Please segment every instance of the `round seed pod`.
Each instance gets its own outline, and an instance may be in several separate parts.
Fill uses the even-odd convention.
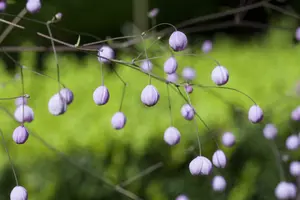
[[[119,130],[123,128],[124,128],[125,124],[126,126],[126,120],[127,122],[126,115],[125,117],[124,113],[120,112],[118,112],[114,114],[111,120],[112,127],[117,130]]]
[[[110,95],[109,91],[106,86],[99,86],[98,89],[97,87],[93,93],[93,99],[96,105],[101,106],[99,105],[104,105],[109,101]]]
[[[267,139],[274,139],[276,136],[278,132],[278,131],[275,125],[273,124],[266,124],[263,130],[264,137]]]
[[[186,195],[182,194],[178,196],[177,195],[176,200],[189,200],[189,199]]]
[[[299,177],[300,175],[300,162],[298,161],[294,161],[290,163],[289,170],[291,175],[295,177]]]
[[[300,121],[300,106],[299,106],[291,112],[291,119],[295,121]]]
[[[203,43],[201,48],[203,53],[209,53],[212,49],[212,42],[209,40],[205,40]]]
[[[26,7],[27,11],[32,14],[34,14],[40,11],[41,7],[41,3],[40,0],[27,0]]]
[[[151,85],[147,85],[143,90],[141,94],[141,100],[143,104],[149,107],[156,105],[160,98],[160,95],[158,91],[155,86]]]
[[[211,74],[211,78],[214,83],[219,86],[224,85],[228,82],[229,78],[229,74],[227,69],[225,67],[221,66],[218,66],[214,68]]]
[[[191,174],[194,175],[209,175],[211,173],[212,169],[212,165],[211,161],[207,158],[202,156],[198,156],[192,160],[189,165],[189,169]]]
[[[67,109],[67,105],[65,99],[61,96],[63,95],[58,94],[54,94],[56,95],[53,95],[50,99],[48,103],[48,110],[52,115],[57,116],[65,113]]]
[[[225,132],[222,137],[222,144],[227,147],[232,147],[235,143],[236,139],[235,141],[235,136],[230,132]]]
[[[24,104],[25,105],[29,104],[28,103],[28,99],[25,97],[19,97],[15,99],[15,104],[17,107]]]
[[[176,72],[178,65],[176,59],[172,56],[166,60],[164,64],[164,72],[168,74],[172,74]]]
[[[10,200],[28,200],[28,195],[27,191],[24,187],[20,186],[15,186],[12,190],[10,194]]]
[[[62,88],[60,91],[60,93],[62,97],[65,101],[67,105],[70,105],[73,101],[74,97],[73,93],[70,89],[66,88]]]
[[[196,75],[196,72],[193,68],[189,67],[185,67],[182,72],[182,74],[183,78],[187,81],[191,81],[195,79]]]
[[[168,145],[172,146],[178,144],[180,141],[181,135],[178,129],[174,127],[170,127],[166,129],[164,133],[164,140]]]
[[[171,35],[169,39],[169,44],[171,48],[175,51],[182,51],[186,49],[188,42],[188,40],[186,36],[183,32],[179,31],[174,31]]]
[[[222,150],[218,150],[214,152],[212,159],[213,164],[218,168],[225,168],[227,161],[225,154]]]
[[[140,66],[142,71],[148,73],[152,71],[153,67],[153,65],[151,61],[149,60],[144,60],[141,64]]]
[[[252,105],[254,106],[251,106],[248,112],[248,118],[250,122],[254,123],[258,123],[262,121],[264,116],[262,109],[257,105]]]
[[[300,27],[298,27],[295,32],[295,39],[298,41],[300,41]]]
[[[111,60],[115,58],[115,53],[113,49],[110,47],[105,45],[100,48],[99,48],[98,52],[97,56],[98,54],[98,61],[102,63],[111,63]]]
[[[167,78],[166,78],[168,82],[175,83],[177,83],[178,79],[178,74],[177,73],[173,73],[171,74],[167,74]]]
[[[34,113],[32,109],[33,108],[31,108],[27,105],[22,105],[17,107],[14,113],[14,116],[17,121],[21,123],[27,122],[29,123],[33,121],[34,119]],[[23,109],[24,111],[24,115],[23,114]],[[23,115],[24,117],[23,119]],[[24,109],[23,108],[24,106]]]
[[[27,140],[29,136],[28,131],[24,126],[18,126],[13,132],[13,133],[12,137],[15,143],[18,144],[24,144]]]
[[[0,12],[4,11],[6,9],[7,5],[7,4],[6,0],[2,0],[1,2],[0,0]]]
[[[187,120],[193,120],[195,115],[195,111],[193,107],[192,106],[188,104],[184,104],[181,109],[181,115]]]
[[[193,86],[188,84],[184,86],[186,92],[190,94],[193,92]]]
[[[298,149],[300,144],[299,137],[296,135],[290,135],[286,140],[286,148],[289,150],[294,150]]]
[[[226,185],[227,185],[226,181],[223,176],[218,176],[220,175],[216,176],[215,176],[212,181],[212,186],[213,190],[217,192],[221,192],[225,190],[226,189]]]

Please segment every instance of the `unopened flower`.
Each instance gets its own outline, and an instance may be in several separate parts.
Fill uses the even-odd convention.
[[[169,74],[167,74],[167,78],[166,78],[168,82],[175,83],[177,83],[178,79],[178,75],[175,71],[175,73]]]
[[[298,161],[294,161],[290,163],[289,170],[291,175],[296,177],[300,176],[300,162]]]
[[[104,63],[110,63],[112,59],[116,58],[115,57],[115,53],[113,49],[110,47],[105,45],[101,47],[98,51],[98,61]]]
[[[148,17],[150,18],[154,18],[158,15],[159,11],[159,9],[158,8],[154,8],[148,12]]]
[[[193,68],[189,67],[185,67],[182,72],[182,74],[183,78],[187,81],[191,81],[195,79],[196,75],[196,72]]]
[[[176,72],[178,64],[177,63],[176,59],[172,56],[166,60],[164,64],[164,72],[168,74],[171,74]]]
[[[33,14],[39,12],[41,8],[41,1],[39,0],[27,0],[26,7],[27,11]]]
[[[99,86],[98,89],[97,87],[93,93],[93,99],[96,105],[104,105],[109,101],[110,95],[109,91],[106,86]]]
[[[190,94],[193,92],[193,86],[188,84],[184,86],[186,92]]]
[[[34,113],[32,109],[32,108],[27,105],[22,105],[17,107],[14,113],[14,116],[17,121],[21,123],[27,122],[29,123],[33,121],[34,119]],[[24,110],[24,114],[23,112]]]
[[[144,60],[141,64],[140,66],[142,71],[145,72],[149,73],[150,72],[152,71],[153,65],[151,61],[149,60]]]
[[[173,145],[175,145],[179,143],[180,141],[181,135],[178,129],[174,127],[170,126],[172,127],[169,127],[165,130],[164,135],[164,141],[168,144],[172,146]]]
[[[190,120],[194,119],[195,114],[195,110],[194,109],[191,105],[187,104],[184,104],[181,109],[181,114],[186,120]]]
[[[169,39],[169,44],[171,48],[175,51],[182,51],[187,47],[188,41],[186,36],[183,32],[179,31],[174,31],[171,35]]]
[[[286,148],[290,150],[294,150],[298,149],[300,144],[300,140],[298,136],[296,135],[290,135],[286,140]]]
[[[189,198],[185,195],[182,194],[178,196],[177,195],[176,200],[189,200]]]
[[[60,90],[60,93],[62,97],[65,101],[67,105],[71,104],[73,101],[74,97],[73,93],[70,89],[66,88],[64,88]]]
[[[160,98],[160,95],[158,91],[155,86],[151,85],[147,85],[143,90],[141,94],[141,100],[143,104],[150,107],[156,105]]]
[[[298,106],[298,107],[294,109],[291,113],[291,119],[295,121],[300,121],[300,106]]]
[[[263,120],[264,115],[262,110],[258,105],[255,105],[251,106],[248,112],[248,119],[253,123],[257,123]]]
[[[219,192],[221,192],[225,190],[226,186],[226,181],[223,176],[218,176],[220,175],[216,176],[215,176],[212,181],[212,186],[214,191]]]
[[[211,161],[207,158],[202,156],[198,156],[192,160],[189,165],[189,169],[191,174],[194,175],[209,175],[211,173],[212,169],[212,165]]]
[[[29,136],[28,131],[24,126],[18,126],[13,132],[13,133],[12,137],[15,143],[18,144],[24,144],[27,140]]]
[[[11,192],[10,195],[10,200],[28,200],[28,195],[27,191],[24,187],[20,186],[15,186]]]
[[[127,122],[126,115],[125,117],[124,113],[120,112],[118,112],[114,114],[111,120],[111,123],[113,128],[118,130],[124,128],[125,124],[126,126],[126,120]]]
[[[235,143],[235,136],[230,132],[225,132],[222,137],[222,142],[224,146],[228,147],[232,147]]]
[[[218,150],[214,152],[212,159],[213,164],[218,168],[225,168],[227,161],[225,154],[222,150]]]
[[[205,40],[202,45],[202,49],[201,47],[203,53],[209,53],[212,49],[212,42],[209,40]]]
[[[225,67],[221,66],[218,66],[214,68],[211,74],[211,78],[215,84],[219,86],[223,85],[227,83],[229,79],[229,75],[228,71]]]
[[[62,96],[63,95],[58,94],[54,94],[56,95],[53,95],[50,99],[48,103],[48,110],[52,115],[57,116],[65,113],[67,109],[67,104],[65,100]]]
[[[22,96],[23,97],[19,97],[15,99],[15,104],[17,107],[24,104],[25,105],[27,105],[28,102],[26,97]]]
[[[263,130],[264,137],[267,139],[274,139],[276,136],[278,132],[278,131],[275,125],[273,124],[266,124]]]

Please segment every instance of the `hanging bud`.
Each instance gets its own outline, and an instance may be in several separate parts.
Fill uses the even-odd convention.
[[[277,199],[282,200],[292,199],[295,198],[296,191],[295,188],[294,184],[287,182],[283,181],[281,182],[276,186],[275,191],[275,195]]]
[[[209,175],[211,173],[212,169],[212,164],[210,160],[205,157],[201,156],[198,156],[192,160],[189,165],[189,169],[191,174],[194,175]]]
[[[5,11],[5,10],[7,6],[7,4],[6,0],[2,0],[1,2],[0,0],[0,12]]]
[[[154,18],[158,15],[159,11],[159,9],[157,8],[155,8],[151,10],[148,12],[148,17],[150,18]]]
[[[225,168],[227,161],[225,154],[222,150],[218,150],[214,152],[212,159],[213,164],[218,168]]]
[[[27,98],[23,96],[21,97],[19,97],[15,99],[15,104],[17,107],[24,104],[25,105],[29,104],[28,103]]]
[[[182,194],[178,196],[177,195],[176,200],[189,200],[189,198],[185,195]]]
[[[111,60],[115,58],[115,53],[113,49],[110,47],[105,45],[101,47],[98,51],[98,61],[102,63],[111,63]]]
[[[262,109],[257,105],[252,105],[254,106],[251,106],[248,112],[248,119],[253,123],[258,123],[262,121],[264,116],[263,113]]]
[[[209,53],[212,49],[212,42],[209,40],[205,40],[202,45],[202,49],[201,47],[203,53]]]
[[[125,117],[124,113],[120,112],[118,112],[114,114],[111,120],[112,127],[117,130],[119,130],[123,128],[124,128],[125,124],[126,126],[126,120],[127,122],[126,115]]]
[[[298,27],[295,32],[295,39],[298,41],[300,41],[300,27]]]
[[[270,140],[275,138],[278,132],[277,127],[276,129],[275,125],[271,124],[266,124],[263,130],[263,133],[265,138]]]
[[[160,95],[158,91],[155,86],[151,85],[147,85],[143,90],[141,94],[141,100],[143,104],[149,107],[156,105],[160,98]]]
[[[292,111],[291,115],[291,119],[295,121],[300,121],[300,106],[297,107],[297,108]]]
[[[11,192],[10,195],[10,200],[28,200],[28,195],[27,191],[24,187],[20,186],[15,186]]]
[[[41,3],[40,0],[27,0],[26,7],[27,11],[31,13],[32,14],[34,14],[40,11],[41,7]]]
[[[227,147],[232,147],[235,143],[235,136],[230,132],[225,132],[222,137],[222,144]]]
[[[224,85],[228,82],[229,78],[229,74],[227,69],[225,67],[221,66],[218,66],[214,68],[211,74],[211,78],[215,84],[219,86]]]
[[[53,95],[50,99],[48,103],[48,110],[52,115],[57,116],[65,113],[67,109],[67,105],[66,102],[62,96],[63,95],[58,94],[54,94],[56,95]]]
[[[15,143],[18,144],[24,144],[27,140],[29,136],[28,131],[24,126],[18,126],[13,132],[13,133],[12,137]]]
[[[300,177],[300,162],[298,161],[294,161],[290,163],[289,170],[291,175],[295,177]]]
[[[171,146],[178,144],[180,141],[181,135],[178,129],[174,127],[170,127],[166,129],[164,133],[164,141]]]
[[[188,42],[186,35],[182,32],[178,31],[174,31],[171,35],[169,39],[169,44],[171,48],[175,51],[182,51],[186,49]]]
[[[176,72],[178,64],[177,63],[176,59],[172,56],[166,60],[164,64],[164,72],[168,74],[172,74]]]
[[[98,86],[100,87],[96,88],[93,94],[93,99],[96,105],[101,106],[99,105],[104,105],[109,101],[110,95],[109,91],[106,86]]]
[[[63,14],[59,12],[59,14],[58,12],[55,16],[55,20],[57,21],[60,21],[61,20],[63,15],[61,15]]]
[[[144,60],[141,64],[140,66],[142,71],[148,73],[152,71],[153,65],[151,61],[149,60]]]
[[[186,120],[190,120],[194,119],[195,114],[195,110],[194,109],[191,105],[187,104],[184,104],[181,109],[181,114]]]
[[[177,83],[178,79],[178,75],[175,71],[175,73],[169,74],[167,74],[167,78],[166,78],[168,82],[175,83]]]
[[[34,119],[34,113],[32,109],[33,108],[31,108],[27,105],[23,105],[18,107],[17,107],[14,113],[14,116],[17,121],[21,123],[27,122],[29,123],[33,121]],[[23,115],[23,111],[24,109],[24,113]]]
[[[299,139],[300,140],[298,136],[296,135],[290,135],[286,140],[286,148],[289,150],[295,150],[299,148],[300,143]]]
[[[184,86],[185,90],[188,94],[191,94],[193,91],[193,86],[188,84]]]
[[[193,68],[189,67],[185,67],[182,72],[182,74],[183,78],[187,81],[191,81],[195,79],[196,75],[196,72]]]
[[[67,105],[71,104],[73,101],[74,96],[72,91],[71,90],[67,88],[64,88],[60,90],[60,93],[62,97],[65,101]]]
[[[215,176],[212,181],[212,186],[214,191],[219,192],[221,192],[225,190],[227,182],[226,184],[226,181],[223,176]]]

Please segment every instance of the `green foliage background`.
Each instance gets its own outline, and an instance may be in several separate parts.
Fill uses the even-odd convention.
[[[128,84],[123,110],[128,120],[125,130],[116,131],[111,128],[110,121],[113,114],[118,110],[123,86],[114,73],[105,72],[105,85],[110,89],[111,99],[107,105],[99,107],[95,105],[92,99],[93,90],[101,83],[99,65],[96,57],[90,56],[83,60],[78,60],[72,55],[58,55],[61,68],[61,79],[75,94],[74,102],[63,116],[55,117],[48,113],[47,104],[50,97],[57,92],[57,82],[37,75],[25,69],[25,90],[31,96],[29,103],[35,113],[35,120],[27,125],[31,134],[27,143],[23,145],[17,145],[12,142],[11,135],[17,123],[4,112],[0,113],[0,126],[5,135],[17,172],[20,184],[27,187],[30,200],[79,199],[128,199],[106,186],[96,176],[106,177],[117,184],[137,174],[144,169],[158,162],[163,162],[163,167],[125,187],[145,199],[158,200],[173,199],[181,193],[187,194],[191,200],[202,199],[228,199],[232,200],[255,199],[274,199],[274,188],[280,179],[277,162],[269,142],[262,137],[262,130],[264,123],[273,122],[278,125],[280,134],[276,142],[281,153],[285,153],[284,140],[293,130],[297,130],[297,124],[288,125],[290,113],[299,100],[295,97],[287,98],[286,94],[293,90],[300,73],[298,58],[300,47],[286,42],[294,36],[289,33],[272,30],[264,39],[251,41],[246,45],[241,45],[220,35],[217,37],[213,52],[208,55],[216,59],[230,71],[230,80],[227,86],[243,91],[253,98],[265,111],[266,116],[263,125],[254,125],[247,121],[247,111],[253,103],[240,93],[224,89],[211,89],[195,88],[191,100],[200,115],[210,128],[210,132],[198,121],[202,145],[202,154],[210,158],[217,147],[213,139],[219,140],[219,135],[226,131],[231,131],[237,136],[237,144],[232,150],[219,145],[226,153],[229,159],[227,168],[223,170],[214,170],[214,174],[223,174],[229,184],[224,194],[214,194],[210,187],[211,177],[192,177],[188,170],[188,164],[198,153],[196,139],[196,129],[193,123],[183,120],[180,114],[180,108],[185,101],[175,92],[171,93],[174,123],[183,136],[180,144],[174,147],[167,146],[163,141],[163,132],[170,125],[166,87],[163,83],[153,80],[161,95],[158,105],[152,108],[145,108],[140,101],[140,93],[148,81],[148,76],[124,66],[117,66],[117,71]],[[213,85],[210,79],[210,73],[216,64],[206,56],[177,56],[181,70],[183,66],[193,66],[197,71],[197,82],[206,85]],[[1,199],[7,199],[14,183],[4,148],[0,156],[0,175]],[[19,81],[8,85],[0,90],[0,97],[20,96],[21,85]],[[57,76],[53,55],[48,55],[46,63],[48,68],[44,73],[53,77]],[[30,67],[35,62],[33,53],[22,53],[21,64]],[[13,114],[15,107],[13,101],[2,101],[0,105]],[[165,56],[156,62],[158,68],[162,68],[163,61],[170,55],[162,51],[154,53]],[[12,79],[2,67],[0,79],[3,83]],[[42,143],[39,136],[49,144],[65,154],[57,153]],[[123,54],[121,58],[128,61],[132,60],[131,55]],[[283,164],[287,179],[293,180],[288,174],[287,165]],[[299,152],[295,152],[290,155],[294,160],[299,156]],[[74,164],[82,166],[85,171],[77,169]],[[87,170],[93,171],[94,176],[88,175]],[[279,99],[280,104],[273,104]],[[196,148],[191,151],[187,151],[192,147]],[[200,47],[194,46],[194,50]]]

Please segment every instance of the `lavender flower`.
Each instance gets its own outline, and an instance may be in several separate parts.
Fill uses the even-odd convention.
[[[171,35],[169,39],[169,44],[171,48],[175,51],[182,51],[186,49],[188,42],[186,35],[182,32],[178,31],[174,31]]]
[[[164,141],[168,144],[172,146],[173,145],[175,145],[179,143],[180,141],[181,135],[177,128],[173,127],[170,127],[166,129],[164,133]]]
[[[106,86],[98,86],[100,87],[96,88],[93,94],[93,99],[96,105],[104,105],[109,101],[110,95],[109,91]]]
[[[207,158],[202,156],[198,156],[192,160],[189,165],[189,169],[191,174],[194,175],[209,175],[211,173],[212,169],[212,165],[211,161]]]
[[[28,200],[28,195],[27,191],[24,187],[20,186],[15,186],[11,192],[10,195],[10,200]]]
[[[164,72],[168,74],[172,74],[176,72],[178,64],[177,63],[176,59],[172,56],[166,60],[164,64]]]
[[[158,91],[155,86],[151,85],[147,85],[143,90],[141,94],[141,100],[143,104],[149,107],[156,105],[160,98],[160,95]]]
[[[24,126],[18,126],[13,132],[13,133],[12,137],[15,143],[18,144],[24,144],[27,140],[29,136],[28,131]]]
[[[111,120],[112,127],[117,130],[124,128],[125,124],[126,126],[126,120],[127,122],[126,115],[125,117],[124,113],[120,112],[118,112],[114,114]]]

